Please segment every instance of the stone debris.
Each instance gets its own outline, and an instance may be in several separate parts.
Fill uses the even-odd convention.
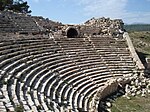
[[[123,26],[124,24],[122,20],[120,19],[111,20],[110,18],[106,18],[102,17],[103,18],[97,18],[99,19],[93,18],[85,22],[84,25],[85,29],[94,28],[94,29],[98,29],[100,30],[96,30],[95,32],[92,33],[95,34],[106,35],[110,35],[119,37],[120,34],[123,34],[124,30]],[[90,34],[92,31],[91,29],[91,31]],[[83,30],[85,31],[87,30]]]
[[[106,102],[107,107],[110,108],[112,106],[110,102]]]
[[[143,97],[147,97],[145,96],[150,93],[150,79],[145,77],[145,76],[137,74],[134,74],[132,77],[132,79],[130,83],[125,86],[125,93],[126,91],[125,96],[131,96],[129,95],[133,96],[140,95]]]
[[[116,98],[121,97],[119,96],[125,97],[129,100],[131,100],[130,96],[138,96],[136,95],[140,96],[139,95],[143,97],[146,97],[149,93],[150,95],[150,78],[148,78],[141,74],[136,74],[138,73],[134,74],[127,78],[131,81],[125,85],[124,88],[118,90],[118,91],[111,95],[106,97],[106,98],[101,100],[100,103],[100,107],[102,111],[107,112],[111,112],[112,103],[114,103]],[[120,80],[119,78],[118,80]]]

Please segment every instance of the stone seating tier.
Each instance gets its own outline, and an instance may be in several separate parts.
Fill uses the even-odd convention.
[[[125,41],[123,40],[118,40],[114,38],[108,37],[103,41],[102,40],[103,37],[97,37],[97,42],[95,37],[69,38],[62,38],[57,37],[53,38],[49,38],[42,35],[13,35],[13,37],[6,38],[4,37],[8,35],[2,35],[3,38],[0,41],[0,64],[0,97],[0,110],[5,111],[7,110],[14,111],[17,105],[23,105],[24,111],[32,111],[36,112],[41,111],[62,111],[66,110],[77,111],[81,110],[84,111],[90,111],[91,100],[98,91],[99,87],[103,87],[108,80],[115,78],[123,77],[128,74],[132,74],[136,69],[135,63],[133,61]],[[113,44],[109,44],[109,47],[105,45],[113,42]]]
[[[34,20],[29,16],[22,14],[16,14],[12,12],[2,11],[4,12],[0,12],[0,32],[3,33],[38,33],[40,32],[40,28],[39,28]]]

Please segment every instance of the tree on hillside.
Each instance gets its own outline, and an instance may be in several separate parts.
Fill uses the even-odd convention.
[[[7,10],[11,10],[15,12],[27,13],[31,13],[31,10],[29,10],[29,6],[27,2],[25,0],[25,2],[22,0],[0,0],[0,10],[2,11]]]
[[[11,4],[13,4],[13,1],[11,0],[1,0],[0,3],[0,10],[3,10]]]

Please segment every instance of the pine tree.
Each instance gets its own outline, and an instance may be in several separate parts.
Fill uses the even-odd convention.
[[[11,10],[15,12],[27,13],[31,13],[31,10],[29,10],[29,6],[27,2],[25,0],[25,2],[22,0],[1,0],[0,3],[0,10],[2,11],[7,10]]]

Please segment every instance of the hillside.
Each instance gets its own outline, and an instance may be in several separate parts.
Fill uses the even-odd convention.
[[[148,31],[144,31],[140,32],[129,32],[129,34],[132,40],[134,45],[137,50],[137,51],[142,52],[148,55],[150,55],[150,32]]]
[[[124,25],[124,28],[128,31],[150,31],[150,24],[132,24],[128,25]]]
[[[147,66],[146,62],[146,58],[150,57],[150,24],[131,24],[129,25],[124,25],[124,29],[129,33],[130,37],[132,40],[134,46],[137,52],[137,53],[139,56],[143,64],[145,64]]]
[[[136,31],[133,31],[129,32],[129,34],[132,40],[134,46],[137,52],[143,63],[145,63],[145,58],[150,57],[150,31],[142,31],[138,32]]]

